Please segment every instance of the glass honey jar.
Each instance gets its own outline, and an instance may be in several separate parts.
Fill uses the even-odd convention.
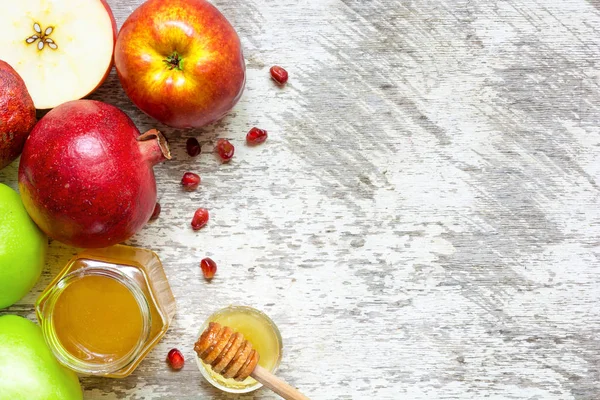
[[[273,373],[277,370],[281,361],[283,346],[281,334],[275,323],[264,313],[254,308],[246,306],[235,306],[231,305],[214,313],[206,320],[201,328],[198,337],[202,334],[210,322],[215,322],[230,327],[233,331],[241,333],[245,339],[249,341],[260,356],[258,364],[262,367]],[[213,371],[210,365],[204,363],[200,358],[195,357],[201,373],[212,385],[226,392],[235,393],[248,393],[263,386],[250,376],[241,382],[232,379],[228,379]]]
[[[175,313],[175,300],[158,256],[150,250],[118,245],[110,248],[86,250],[71,259],[50,285],[43,291],[36,304],[36,311],[45,339],[57,359],[64,365],[80,374],[122,378],[128,376],[165,334]]]

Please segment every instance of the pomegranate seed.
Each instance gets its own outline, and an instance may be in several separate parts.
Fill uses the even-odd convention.
[[[205,279],[209,280],[213,278],[215,274],[217,269],[217,265],[216,264],[212,259],[207,257],[201,260],[200,265],[201,268]]]
[[[208,210],[203,208],[198,208],[194,214],[191,224],[192,228],[196,231],[201,229],[202,228],[207,224],[209,219],[209,215]]]
[[[161,205],[157,202],[154,209],[149,221],[153,221],[157,219],[159,217],[161,210]]]
[[[184,358],[183,354],[177,349],[175,348],[170,350],[167,357],[167,361],[174,370],[179,370],[183,368],[184,364]]]
[[[272,79],[278,83],[280,85],[284,85],[288,80],[288,73],[285,69],[277,65],[270,68],[270,72]]]
[[[216,144],[215,149],[217,153],[223,162],[227,162],[230,161],[234,154],[235,149],[233,145],[226,139],[219,139]]]
[[[187,152],[190,157],[195,157],[200,154],[201,150],[201,146],[196,138],[189,138],[186,143],[186,148]]]
[[[256,127],[254,127],[247,133],[246,138],[246,140],[248,144],[252,145],[256,145],[262,143],[266,141],[268,135],[266,130],[260,129]]]
[[[201,180],[200,176],[194,173],[189,172],[185,172],[183,176],[181,182],[181,183],[187,191],[188,190],[195,190],[199,185],[201,181]]]

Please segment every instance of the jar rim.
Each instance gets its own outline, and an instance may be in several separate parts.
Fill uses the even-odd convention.
[[[126,367],[133,362],[144,347],[150,335],[152,322],[150,306],[143,291],[136,281],[117,268],[105,266],[87,266],[68,273],[56,282],[55,286],[47,294],[46,300],[38,311],[42,317],[41,327],[47,342],[55,357],[65,366],[79,373],[91,375],[103,375],[113,373]],[[88,276],[100,276],[113,279],[127,288],[136,300],[142,317],[142,332],[136,344],[127,354],[113,361],[101,364],[84,361],[72,355],[62,344],[54,328],[53,313],[55,304],[60,296],[69,285]]]

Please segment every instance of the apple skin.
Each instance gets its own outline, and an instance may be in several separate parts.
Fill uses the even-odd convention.
[[[42,233],[28,215],[19,195],[9,187],[0,183],[0,309],[11,306],[26,295],[33,287],[38,280],[45,262],[48,241],[46,236]]]
[[[136,106],[150,116],[167,125],[178,128],[202,127],[223,117],[239,101],[245,85],[245,65],[240,40],[235,30],[223,15],[212,5],[204,0],[149,0],[136,9],[124,23],[119,33],[115,49],[115,67],[124,91]],[[176,51],[183,60],[180,69],[166,61]]]
[[[84,397],[76,374],[58,363],[45,341],[40,328],[32,322],[24,318],[14,315],[0,316],[0,400],[80,400]]]
[[[113,44],[116,44],[118,33],[116,21],[113,13],[112,10],[106,0],[100,0],[100,2],[105,8],[110,17],[112,25],[113,31]],[[114,53],[114,48],[113,50],[113,55]],[[111,66],[112,68],[112,63]]]
[[[26,139],[29,133],[33,128],[36,122],[36,110],[32,99],[28,91],[24,82],[18,73],[7,63],[0,59],[0,169],[5,167],[18,157],[22,150]]]
[[[104,76],[93,90],[88,95],[92,93],[105,82],[109,75],[114,63],[114,49],[117,40],[118,32],[116,21],[113,13],[109,5],[106,0],[99,0],[105,8],[111,20],[113,31],[113,57],[111,62]]]

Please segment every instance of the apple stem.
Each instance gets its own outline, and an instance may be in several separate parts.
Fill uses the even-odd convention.
[[[175,51],[169,56],[163,60],[169,69],[169,70],[176,69],[180,71],[184,70],[183,69],[183,62],[184,60],[182,56],[176,51]]]
[[[166,139],[161,132],[155,129],[151,129],[138,137],[139,147],[144,159],[151,165],[155,165],[171,158],[170,150]]]

